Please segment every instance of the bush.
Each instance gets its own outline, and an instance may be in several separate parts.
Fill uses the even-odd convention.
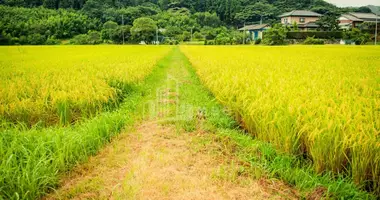
[[[70,44],[81,45],[90,44],[90,37],[86,34],[81,34],[76,36],[70,40]]]
[[[101,36],[100,32],[96,31],[91,31],[91,29],[88,33],[89,39],[90,44],[94,44],[93,45],[102,43]]]
[[[196,31],[193,35],[193,38],[197,40],[203,40],[204,38],[204,37],[201,33],[197,32]]]
[[[264,36],[263,43],[267,45],[283,45],[285,44],[286,32],[286,28],[284,27],[280,24],[276,24],[265,32],[264,31]]]
[[[320,39],[316,39],[313,37],[308,37],[303,43],[303,44],[310,45],[322,45],[324,44],[324,40]]]
[[[61,43],[61,41],[57,39],[53,36],[54,37],[50,37],[46,40],[45,44],[48,45],[57,45]]]
[[[257,38],[259,39],[255,40],[254,44],[256,45],[261,44],[262,40],[261,38]]]
[[[228,34],[226,33],[220,33],[220,35],[219,33],[215,39],[215,44],[218,45],[226,45],[231,43],[231,40]]]
[[[19,40],[20,39],[16,37],[12,37],[9,43],[11,45],[19,45],[20,44]]]
[[[346,43],[350,43],[353,42],[357,45],[359,45],[366,44],[369,40],[370,42],[370,35],[367,33],[363,33],[361,30],[354,28],[353,29],[348,31],[344,32],[343,37],[344,40],[346,40]],[[347,42],[348,41],[350,42]]]
[[[34,33],[36,34],[32,34],[28,36],[27,37],[28,44],[33,45],[41,45],[45,44],[46,39],[45,36],[41,35],[42,34]]]
[[[286,38],[289,39],[306,39],[309,37],[313,37],[319,39],[339,39],[343,38],[343,32],[339,31],[331,31],[327,32],[317,31],[308,32],[310,31],[304,32],[297,32],[291,31],[293,32],[287,32],[286,34]]]
[[[12,38],[10,34],[5,33],[5,31],[2,31],[0,35],[0,45],[9,45],[11,38]]]

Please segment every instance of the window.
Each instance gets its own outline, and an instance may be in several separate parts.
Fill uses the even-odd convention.
[[[300,23],[304,23],[305,22],[305,18],[300,18],[299,21]]]
[[[284,18],[284,22],[285,24],[289,21],[288,20],[287,18]]]

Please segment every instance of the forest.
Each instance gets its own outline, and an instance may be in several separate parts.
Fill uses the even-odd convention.
[[[141,41],[153,41],[159,35],[159,41],[164,42],[199,40],[216,40],[227,37],[231,38],[236,43],[242,43],[244,36],[236,30],[246,24],[252,24],[262,22],[273,24],[278,23],[278,17],[281,13],[297,9],[308,9],[323,14],[335,16],[348,11],[371,12],[367,7],[353,8],[339,8],[322,0],[149,0],[40,0],[0,0],[0,44],[4,45],[23,44],[39,45],[44,44],[58,44],[62,42],[77,44],[119,43],[137,43]]]

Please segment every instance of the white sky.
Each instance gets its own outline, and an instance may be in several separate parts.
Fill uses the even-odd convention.
[[[373,5],[380,6],[380,0],[324,0],[330,3],[334,4],[340,7],[356,6],[360,6]]]

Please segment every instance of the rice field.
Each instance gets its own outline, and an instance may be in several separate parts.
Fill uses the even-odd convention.
[[[170,51],[171,47],[137,46],[61,46],[17,47],[0,47],[0,199],[37,199],[50,192],[58,186],[61,175],[70,170],[76,165],[85,161],[92,155],[96,154],[104,145],[121,132],[124,127],[133,123],[136,106],[146,89],[147,80],[157,69],[158,64]],[[40,126],[41,122],[50,126]]]
[[[199,77],[220,102],[230,109],[242,126],[258,139],[268,141],[274,145],[281,151],[311,159],[315,170],[320,173],[331,172],[345,175],[352,178],[355,183],[368,190],[380,194],[380,47],[364,47],[330,46],[316,47],[302,46],[280,47],[234,47],[180,46],[182,50],[195,68]]]
[[[11,47],[0,47],[0,120],[15,123],[23,122],[28,125],[39,123],[50,125],[57,124],[67,124],[77,121],[78,119],[91,117],[98,113],[117,106],[130,88],[131,83],[140,81],[151,72],[158,60],[168,53],[170,47],[140,46],[83,46],[21,47],[13,46]]]

